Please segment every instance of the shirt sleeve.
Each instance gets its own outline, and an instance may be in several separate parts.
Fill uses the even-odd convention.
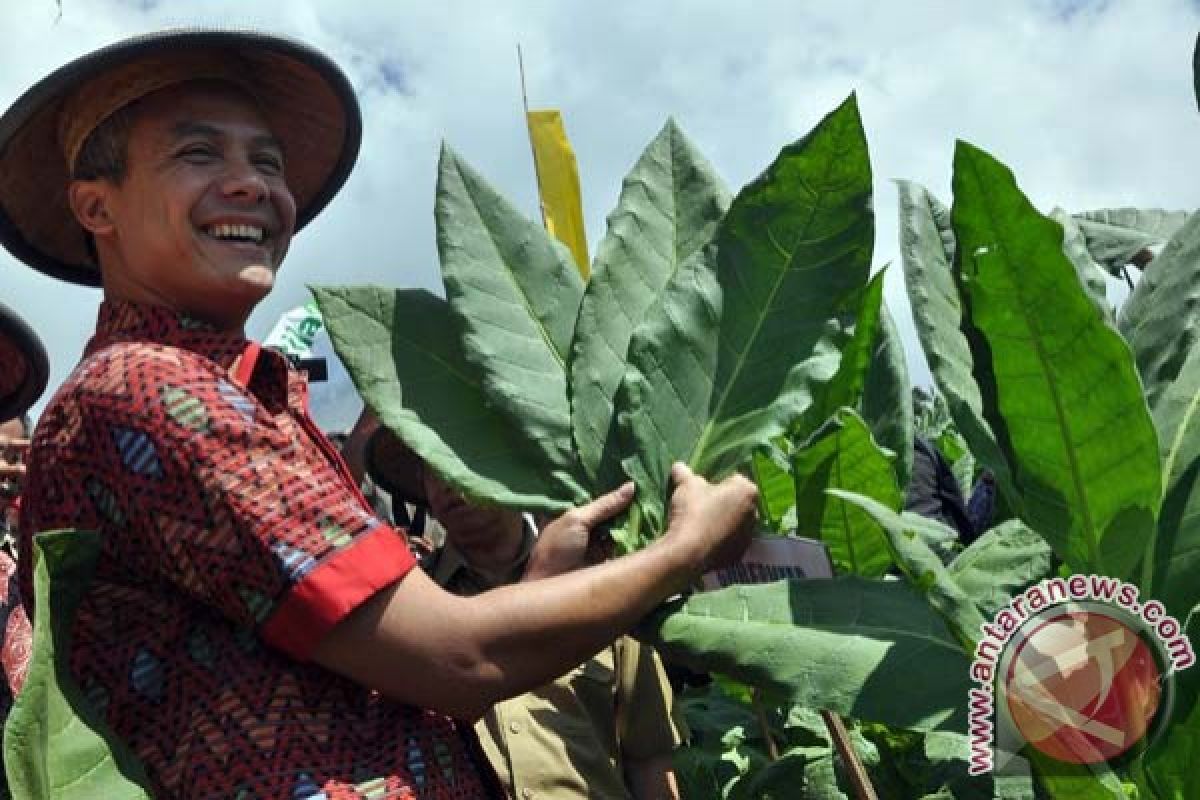
[[[127,569],[157,575],[238,624],[255,627],[268,643],[303,661],[331,628],[374,593],[404,577],[416,563],[402,535],[380,521],[337,466],[336,454],[308,419],[287,409],[270,412],[243,389],[222,378],[166,368],[151,387],[115,403],[111,397],[89,405],[86,428],[96,434],[92,446],[108,450],[106,468],[85,478],[98,507],[109,509],[110,522],[122,529],[118,556]]]
[[[674,722],[672,690],[658,655],[650,648],[629,637],[625,637],[619,642],[618,687],[618,722],[620,747],[624,758],[642,759],[670,753],[682,743],[682,737]]]

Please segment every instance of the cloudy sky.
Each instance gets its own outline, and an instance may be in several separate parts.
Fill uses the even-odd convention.
[[[316,223],[297,238],[274,293],[251,317],[248,333],[263,337],[282,312],[307,300],[306,284],[372,283],[440,289],[432,216],[436,158],[440,141],[446,140],[521,207],[536,215],[536,190],[523,119],[515,49],[523,45],[531,106],[561,108],[578,157],[588,233],[594,251],[627,169],[671,114],[735,189],[764,169],[782,145],[802,135],[851,91],[857,91],[871,148],[877,211],[876,267],[893,262],[886,295],[901,324],[915,382],[929,380],[909,320],[896,244],[896,178],[915,179],[948,201],[953,140],[965,138],[1006,161],[1038,207],[1080,210],[1124,205],[1191,209],[1200,206],[1200,124],[1192,87],[1191,54],[1200,21],[1198,4],[1181,0],[1011,0],[1006,3],[737,0],[610,0],[606,3],[364,0],[290,0],[270,3],[133,0],[60,0],[0,1],[0,102],[5,107],[46,72],[93,48],[133,34],[178,25],[244,26],[295,35],[326,51],[349,72],[364,110],[364,143],[358,166],[342,193]],[[33,324],[51,352],[53,387],[71,370],[93,326],[100,293],[52,281],[0,252],[0,298]]]

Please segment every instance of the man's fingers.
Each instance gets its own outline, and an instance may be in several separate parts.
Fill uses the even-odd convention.
[[[615,490],[603,495],[576,509],[576,516],[589,529],[625,510],[631,502],[635,492],[633,482],[628,482]]]
[[[686,463],[679,461],[673,463],[670,474],[673,485],[677,487],[686,480],[695,477],[695,474]]]
[[[26,467],[22,464],[0,464],[0,478],[5,479],[20,478],[24,478],[26,474]]]

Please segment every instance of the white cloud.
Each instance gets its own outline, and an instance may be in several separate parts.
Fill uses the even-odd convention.
[[[1009,163],[1037,205],[1075,209],[1125,205],[1195,208],[1200,161],[1194,142],[1200,130],[1192,88],[1191,55],[1200,12],[1185,0],[1145,2],[895,3],[694,2],[528,3],[398,3],[382,0],[249,4],[218,0],[157,5],[106,0],[64,0],[60,22],[53,0],[0,6],[0,103],[6,105],[40,76],[74,56],[121,36],[172,24],[243,25],[293,34],[327,51],[347,69],[360,92],[366,122],[362,156],[347,188],[322,217],[296,240],[275,293],[250,320],[250,334],[263,336],[280,312],[304,301],[306,283],[376,283],[438,287],[432,215],[435,168],[439,142],[446,139],[518,205],[536,214],[535,188],[520,106],[514,45],[524,45],[531,104],[561,108],[578,155],[590,239],[598,242],[625,172],[670,113],[736,188],[757,174],[783,145],[803,134],[852,90],[858,91],[876,175],[877,266],[891,261],[886,298],[895,309],[905,307],[896,238],[894,178],[916,179],[947,200],[954,138],[968,139]],[[92,326],[99,293],[60,285],[0,255],[0,298],[26,315],[48,344],[57,384],[75,361]],[[915,380],[928,379],[905,311],[899,312]]]

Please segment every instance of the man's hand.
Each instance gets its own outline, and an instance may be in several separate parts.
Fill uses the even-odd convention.
[[[685,464],[678,462],[672,466],[671,478],[675,486],[671,499],[667,530],[664,538],[698,576],[712,569],[736,562],[748,546],[756,526],[757,487],[742,475],[734,475],[714,485],[691,471]]]
[[[522,581],[536,580],[564,573],[587,565],[601,562],[610,555],[611,541],[605,531],[599,529],[600,524],[626,509],[634,496],[634,485],[630,482],[612,492],[602,496],[583,506],[566,512],[543,528],[536,542]]]

